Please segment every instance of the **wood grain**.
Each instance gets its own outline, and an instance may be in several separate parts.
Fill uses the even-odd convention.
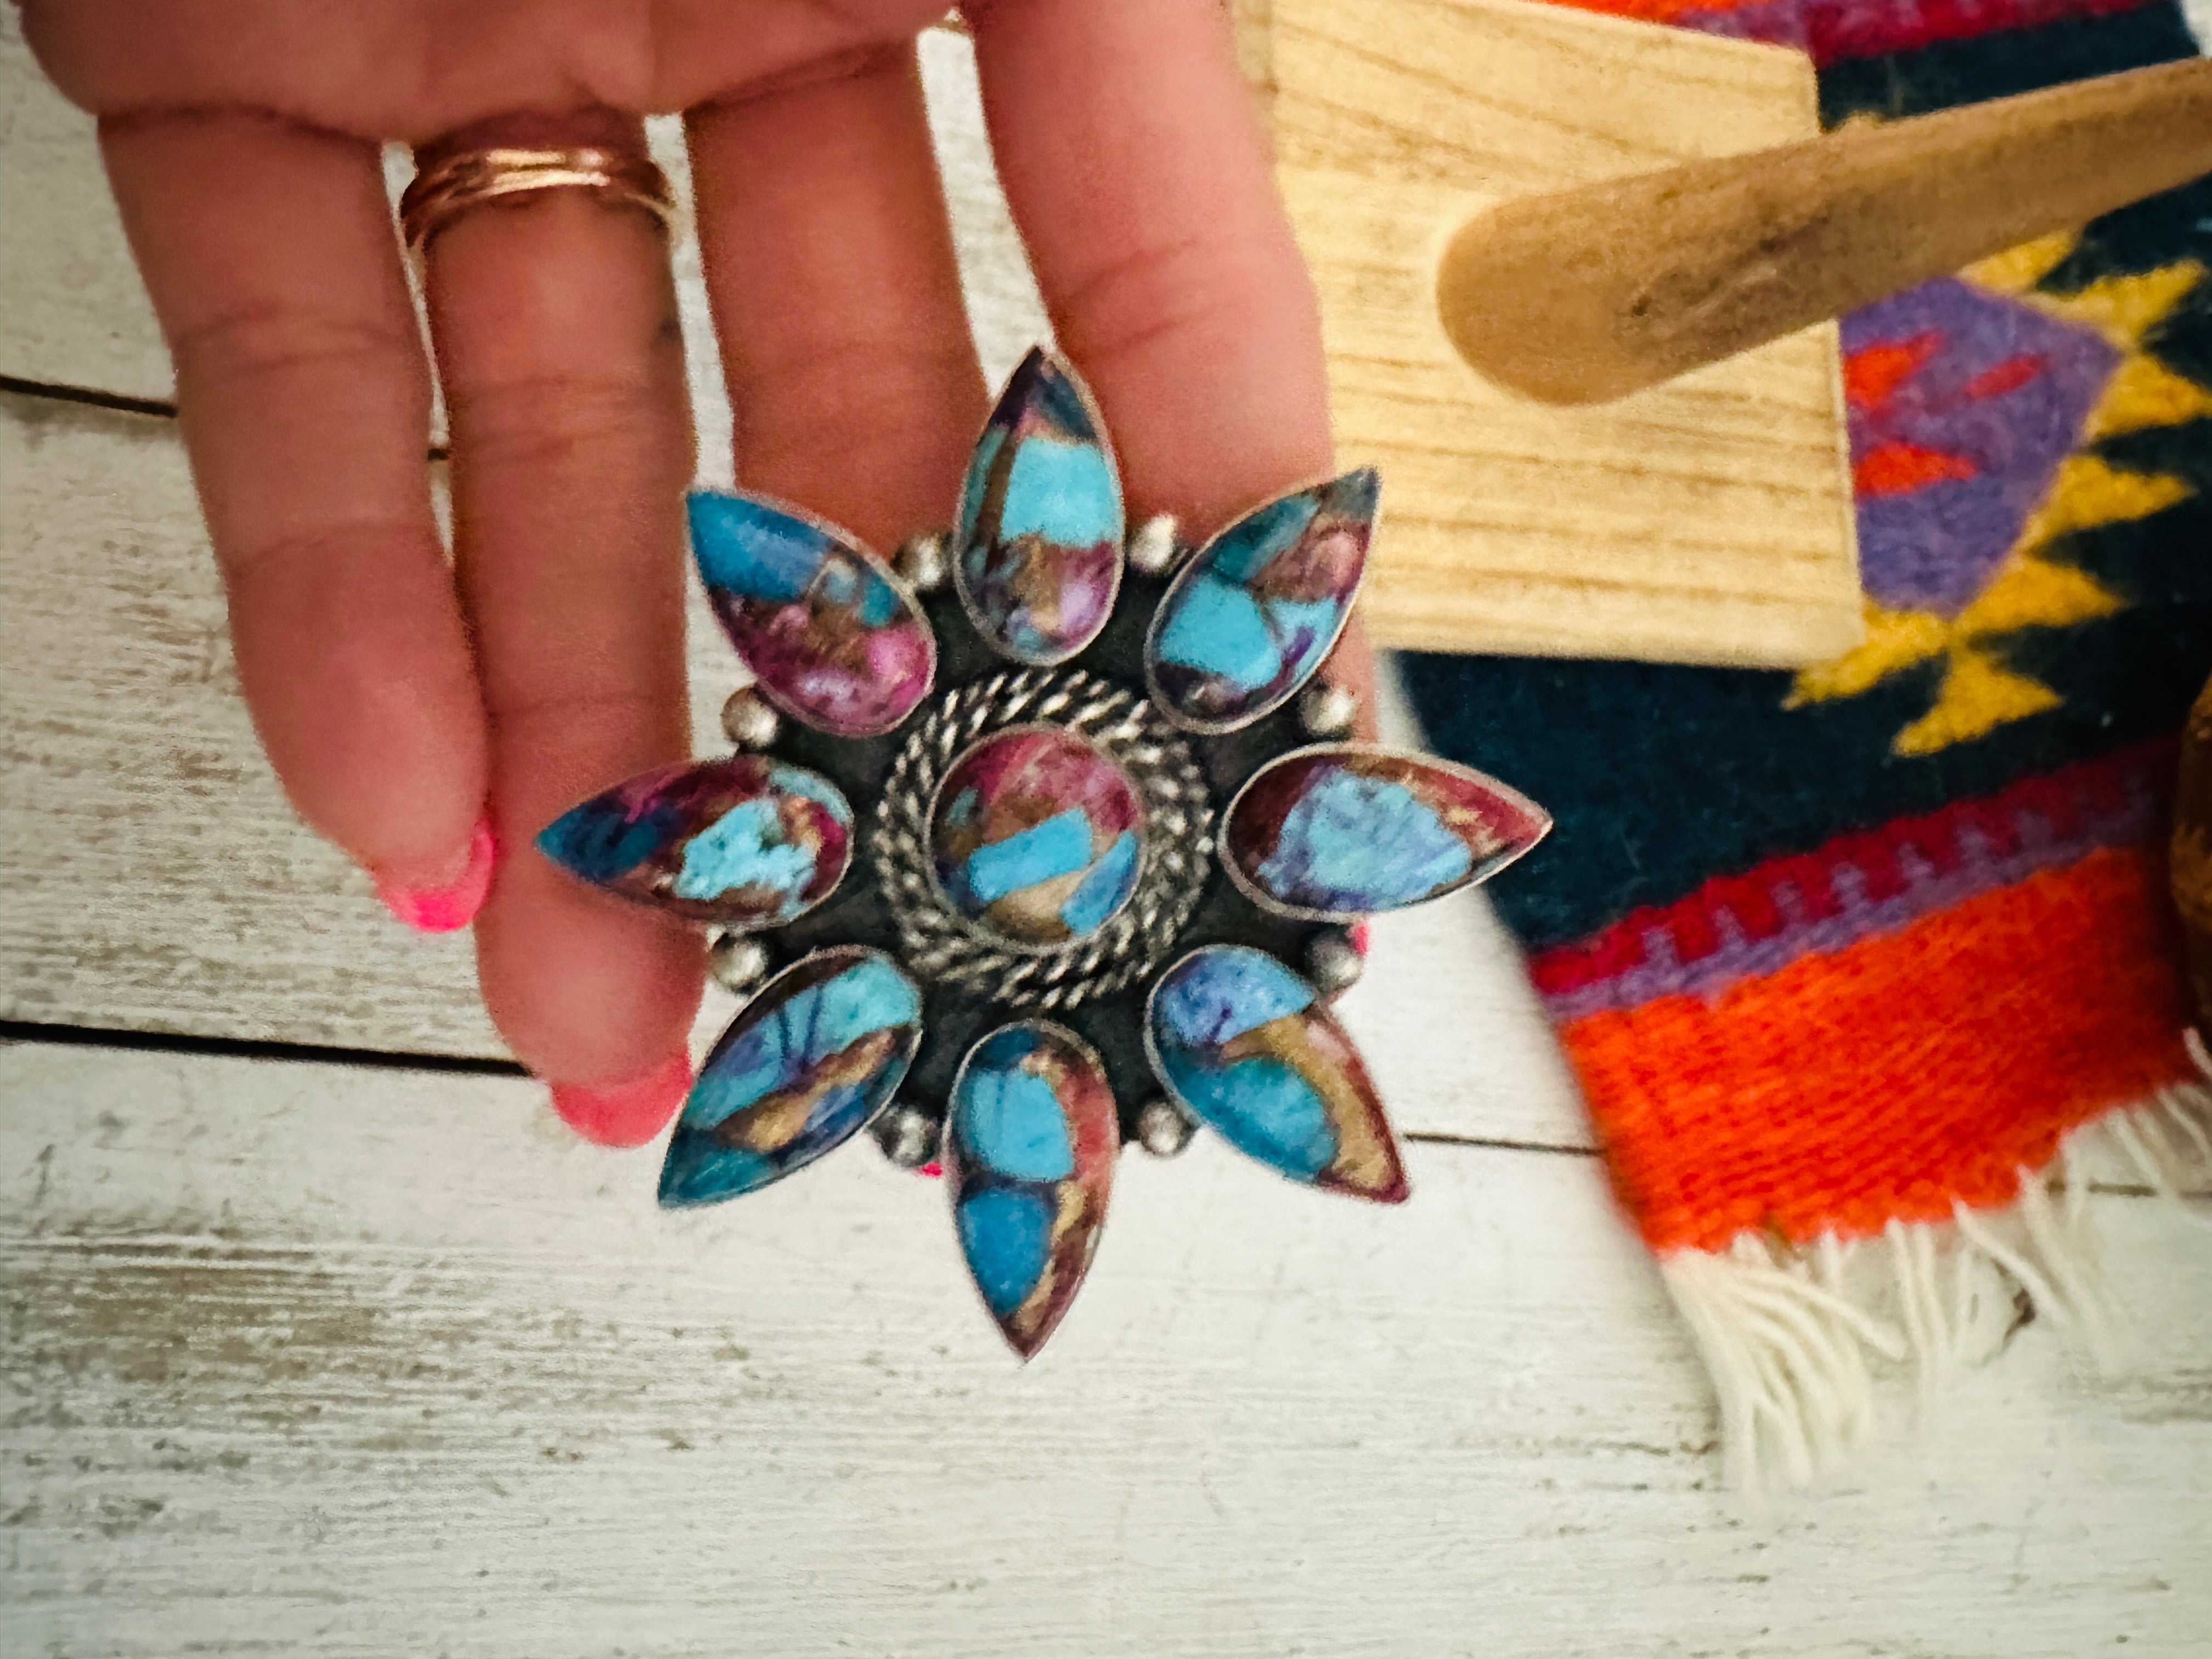
[[[174,398],[174,375],[108,192],[90,118],[69,105],[40,74],[23,41],[15,9],[0,9],[0,376],[164,404]],[[932,31],[920,43],[925,83],[965,294],[987,374],[1001,379],[1049,328],[996,179],[981,117],[973,56],[965,41]],[[703,478],[725,484],[731,476],[731,418],[720,378],[696,242],[685,216],[672,246]],[[689,164],[678,120],[659,117],[647,122],[648,143],[682,201],[689,202]],[[387,190],[394,203],[412,173],[407,153],[395,146],[386,154]]]
[[[1433,281],[1442,238],[1478,210],[1521,194],[1805,137],[1818,128],[1810,66],[1794,53],[1510,0],[1274,0],[1272,59],[1279,179],[1322,295],[1341,450],[1384,470],[1386,522],[1364,606],[1370,629],[1387,645],[1780,665],[1825,659],[1858,641],[1862,617],[1833,330],[1824,326],[1602,410],[1554,410],[1516,398],[1473,374],[1455,354],[1437,313]]]
[[[295,821],[260,757],[235,687],[220,598],[181,455],[167,422],[38,398],[0,398],[0,464],[9,505],[0,541],[0,1017],[28,1022],[452,1056],[504,1056],[476,995],[466,941],[408,936],[384,917],[362,875]],[[1378,923],[1378,966],[1345,1010],[1408,1131],[1586,1146],[1582,1109],[1520,971],[1517,951],[1476,895]],[[167,399],[173,386],[105,190],[88,122],[36,76],[10,11],[0,12],[0,102],[13,135],[36,134],[39,161],[11,173],[0,235],[7,303],[0,311],[0,372],[125,396]],[[987,373],[1003,376],[1046,328],[1042,307],[993,173],[966,43],[932,34],[922,42],[925,74],[967,296]],[[692,240],[674,246],[704,477],[728,481],[730,428]],[[694,729],[705,735],[741,674],[695,591],[690,639]],[[732,1003],[712,990],[696,1036],[704,1043],[728,1018]],[[682,147],[655,123],[656,155],[681,179]],[[1449,1040],[1427,1015],[1432,994],[1455,1009]]]
[[[1618,398],[1933,279],[2051,232],[2065,230],[2212,171],[2212,64],[2196,59],[2154,66],[1887,124],[1856,122],[1812,140],[1510,201],[1478,214],[1449,238],[1437,283],[1440,315],[1456,350],[1486,377],[1543,401],[1572,404]]]
[[[0,375],[98,390],[126,397],[164,400],[173,398],[174,379],[165,346],[131,258],[87,116],[70,106],[40,75],[22,40],[17,8],[0,9],[0,291],[6,306],[0,321]]]
[[[936,1185],[890,1171],[865,1145],[749,1203],[670,1220],[649,1203],[656,1160],[578,1146],[526,1081],[1,1042],[0,1651],[82,1659],[268,1652],[319,1659],[604,1659],[605,1655],[1385,1656],[2073,1658],[2104,1651],[2185,1659],[2212,1626],[2209,1260],[2185,1221],[2145,1201],[2100,1199],[2101,1221],[2144,1316],[2142,1349],[2118,1376],[2094,1379],[2033,1325],[1916,1440],[1901,1422],[1844,1487],[1757,1516],[1717,1492],[1711,1399],[1649,1262],[1620,1225],[1591,1157],[1428,1141],[1408,1148],[1415,1200],[1387,1215],[1291,1188],[1204,1141],[1175,1166],[1129,1158],[1091,1285],[1051,1352],[1015,1369],[963,1285]],[[14,1019],[454,1054],[495,1054],[457,942],[416,939],[385,921],[359,875],[291,821],[237,704],[214,579],[169,424],[36,397],[0,409],[0,1013]],[[1472,894],[1380,924],[1378,959],[1348,1014],[1402,1123],[1427,1132],[1584,1144],[1576,1101],[1504,937]],[[80,122],[25,76],[11,10],[0,11],[0,373],[151,398],[168,388]],[[986,362],[1002,373],[1042,325],[982,146],[964,46],[926,41],[931,92]],[[695,270],[678,245],[708,468],[726,431]],[[735,666],[697,612],[691,662],[702,729]],[[58,123],[42,166],[15,167],[31,118]]]
[[[1340,428],[1348,452],[1387,465],[1389,521],[1367,611],[1388,642],[1509,649],[1604,649],[1607,636],[1656,656],[1721,604],[1744,648],[1688,653],[1760,662],[1824,654],[1856,637],[1856,591],[1835,568],[1848,501],[1804,487],[1834,459],[1827,343],[1794,344],[1777,380],[1757,370],[1662,394],[1655,412],[1633,405],[1583,439],[1575,422],[1530,406],[1494,406],[1471,427],[1463,404],[1480,383],[1450,356],[1425,290],[1443,205],[1489,200],[1480,190],[1394,192],[1376,156],[1396,155],[1419,185],[1431,185],[1467,135],[1456,135],[1435,155],[1346,121],[1329,88],[1386,100],[1373,107],[1443,118],[1425,70],[1394,80],[1358,60],[1345,69],[1295,3],[1279,19],[1249,3],[1237,19],[1248,71],[1261,76],[1279,55],[1291,86],[1278,113],[1286,194],[1304,222],[1340,219],[1364,251],[1358,269],[1319,270],[1338,358]],[[0,106],[8,115],[0,264],[10,308],[0,337],[0,374],[166,400],[174,385],[106,195],[88,123],[36,76],[10,13],[0,17]],[[1796,134],[1810,118],[1807,77],[1774,70],[1780,54],[1672,33],[1620,35],[1610,21],[1525,8],[1490,8],[1445,38],[1515,82],[1554,75],[1591,26],[1616,49],[1598,68],[1621,112],[1618,128],[1577,134],[1500,98],[1477,125],[1480,177],[1520,189],[1695,154],[1710,132],[1668,133],[1669,104],[1710,53],[1762,67],[1765,82],[1697,84],[1714,121],[1755,143]],[[1048,326],[992,173],[965,42],[932,34],[923,55],[963,280],[988,373],[1001,375]],[[727,480],[729,431],[693,240],[683,235],[674,250],[705,478]],[[664,121],[652,128],[656,155],[683,185],[681,137]],[[1370,169],[1360,211],[1348,212],[1346,170]],[[1557,457],[1581,442],[1588,464],[1563,480]],[[1675,442],[1684,422],[1706,428],[1703,447]],[[1647,60],[1661,91],[1634,93]],[[1467,8],[1429,8],[1449,27]],[[395,193],[407,170],[397,155],[389,168]]]
[[[236,690],[219,586],[171,422],[0,393],[0,475],[9,479],[9,510],[0,532],[0,1018],[434,1054],[502,1055],[477,996],[467,941],[407,934],[383,915],[363,875],[295,822],[268,769]],[[1474,893],[1378,921],[1376,968],[1345,1009],[1405,1127],[1420,1132],[1587,1144],[1580,1107],[1520,971],[1516,951]],[[689,634],[693,728],[712,747],[720,702],[744,678],[694,584]],[[701,1018],[702,1043],[728,1018],[732,1004],[716,993]]]
[[[2144,1201],[2104,1200],[2102,1222],[2150,1285],[2143,1352],[2119,1376],[2090,1379],[2033,1326],[1911,1445],[1900,1425],[1846,1486],[1761,1516],[1717,1494],[1705,1386],[1648,1263],[1619,1227],[1590,1159],[1416,1147],[1413,1203],[1389,1213],[1300,1191],[1206,1144],[1173,1165],[1125,1159],[1099,1261],[1067,1327],[1037,1364],[1015,1367],[963,1283],[937,1183],[892,1171],[863,1146],[748,1201],[674,1220],[651,1208],[652,1154],[611,1155],[556,1139],[525,1085],[25,1046],[0,1051],[0,1258],[9,1289],[4,1508],[10,1651],[144,1659],[193,1652],[604,1659],[604,1655],[1444,1656],[2070,1658],[2106,1651],[2185,1659],[2212,1624],[2205,1491],[2212,1478],[2212,1264],[2185,1221]]]

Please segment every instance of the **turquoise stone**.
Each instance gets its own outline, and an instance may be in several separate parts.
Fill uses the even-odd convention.
[[[720,1039],[699,1073],[669,1144],[659,1183],[659,1202],[669,1208],[705,1205],[751,1192],[811,1164],[854,1135],[885,1106],[908,1069],[921,1038],[921,998],[911,981],[879,951],[856,946],[817,951],[776,975],[753,997]]]
[[[1155,987],[1147,1011],[1146,1039],[1156,1072],[1176,1100],[1240,1151],[1296,1180],[1384,1202],[1401,1202],[1409,1191],[1394,1135],[1357,1049],[1307,982],[1266,952],[1242,945],[1212,945],[1194,951],[1170,968]]]
[[[1044,1275],[1052,1255],[1051,1232],[1056,1212],[1052,1201],[1042,1193],[1012,1188],[984,1188],[959,1204],[956,1210],[957,1231],[964,1258],[988,1308],[1004,1330]]]
[[[1223,836],[1224,857],[1240,886],[1267,908],[1304,917],[1344,921],[1413,905],[1488,878],[1535,846],[1551,827],[1548,815],[1517,793],[1473,769],[1368,744],[1344,744],[1301,750],[1275,761],[1254,775],[1230,808]]]
[[[1007,1342],[1025,1358],[1037,1351],[1064,1316],[1086,1272],[1104,1215],[1121,1137],[1115,1096],[1097,1054],[1075,1034],[1049,1021],[1032,1019],[1000,1027],[971,1048],[953,1082],[945,1153],[958,1240],[975,1284]]]
[[[704,763],[669,767],[635,777],[574,807],[540,833],[536,843],[545,855],[575,875],[629,899],[699,921],[762,928],[787,923],[829,896],[841,881],[851,858],[853,815],[836,787],[816,773],[759,755],[741,754]]]
[[[1066,361],[1040,348],[1031,351],[1014,373],[978,441],[964,483],[955,540],[954,578],[964,605],[983,636],[1003,655],[1035,665],[1055,665],[1079,653],[1103,628],[1112,611],[1122,573],[1125,517],[1119,480],[1101,421],[1079,379]]]
[[[1101,751],[1065,729],[1024,726],[985,739],[957,758],[939,787],[932,815],[931,854],[939,887],[956,912],[998,939],[1023,946],[1048,946],[1093,933],[1127,902],[1139,878],[1143,837],[1142,806],[1127,775]]]
[[[833,527],[750,496],[701,491],[688,498],[693,550],[713,611],[765,697],[803,724],[842,737],[878,736],[897,727],[931,688],[935,669],[935,637],[918,605],[885,568],[856,541]]]
[[[1201,733],[1234,731],[1268,714],[1297,692],[1322,665],[1348,619],[1364,571],[1378,498],[1379,478],[1371,469],[1361,469],[1323,485],[1283,497],[1231,526],[1199,552],[1172,584],[1157,611],[1146,647],[1146,669],[1154,700],[1176,723]]]

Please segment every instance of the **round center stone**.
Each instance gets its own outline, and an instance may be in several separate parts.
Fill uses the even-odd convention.
[[[1033,726],[1009,730],[980,742],[957,759],[939,788],[931,817],[931,852],[937,879],[951,908],[987,932],[1016,945],[1053,946],[1096,932],[1127,902],[1137,883],[1143,840],[1143,811],[1136,789],[1121,767],[1091,744],[1062,729]]]

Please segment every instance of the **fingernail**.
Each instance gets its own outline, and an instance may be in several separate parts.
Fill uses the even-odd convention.
[[[654,1137],[682,1103],[690,1087],[693,1074],[688,1056],[679,1053],[650,1071],[622,1083],[592,1087],[567,1084],[549,1085],[553,1108],[580,1136],[600,1146],[628,1148],[643,1145]]]
[[[455,877],[440,885],[412,887],[380,876],[375,879],[378,896],[398,921],[419,932],[435,933],[451,932],[465,927],[476,917],[488,894],[496,862],[496,844],[489,819],[479,817]]]

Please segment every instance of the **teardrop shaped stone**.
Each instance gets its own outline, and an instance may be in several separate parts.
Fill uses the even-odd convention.
[[[921,1038],[921,998],[915,986],[884,953],[863,947],[841,947],[811,954],[769,981],[727,1028],[701,1068],[668,1146],[658,1194],[664,1207],[684,1207],[720,1201],[762,1188],[815,1161],[857,1133],[888,1103],[911,1063]]]
[[[1321,665],[1348,619],[1364,573],[1379,494],[1379,477],[1372,469],[1360,469],[1323,485],[1282,497],[1233,524],[1199,551],[1170,586],[1155,616],[1146,645],[1146,670],[1154,700],[1176,723],[1193,731],[1216,733],[1236,730],[1273,711],[1297,691]]]
[[[692,919],[753,929],[789,922],[832,894],[851,859],[853,815],[845,798],[827,779],[805,769],[748,752],[707,763],[669,767],[634,777],[570,810],[536,838],[540,851],[573,873],[629,899]]]
[[[1062,358],[1041,348],[1032,349],[1013,374],[977,441],[963,487],[956,538],[955,581],[978,630],[1004,655],[1027,664],[1048,666],[1076,655],[1098,635],[1111,614],[1123,570],[1124,507],[1115,465],[1101,420],[1081,380]]]
[[[986,932],[1017,945],[1053,945],[1093,933],[1128,902],[1139,879],[1143,843],[1143,810],[1133,783],[1107,755],[1067,731],[1038,726],[1018,728],[980,741],[955,761],[939,787],[931,818],[931,854],[939,887],[954,909]]]
[[[1300,750],[1272,763],[1252,777],[1229,810],[1223,840],[1224,855],[1241,886],[1262,906],[1299,916],[1340,921],[1407,907],[1487,879],[1534,847],[1550,829],[1550,817],[1516,792],[1469,768],[1367,744],[1345,743]]]
[[[1000,1027],[970,1048],[953,1084],[946,1140],[946,1163],[957,1237],[975,1283],[1008,1343],[1026,1359],[1043,1345],[1070,1306],[1087,1270],[1104,1216],[1120,1138],[1115,1099],[1098,1055],[1073,1033],[1050,1021],[1032,1019]]]
[[[917,603],[886,568],[856,541],[829,526],[749,496],[701,491],[689,496],[689,514],[694,554],[714,612],[767,699],[805,725],[839,736],[864,737],[886,733],[901,723],[931,689],[937,659],[934,635]]]
[[[1147,1042],[1155,1069],[1174,1098],[1243,1152],[1294,1179],[1390,1204],[1402,1200],[1409,1191],[1393,1133],[1357,1049],[1308,982],[1269,955],[1246,945],[1212,945],[1194,951],[1169,969],[1154,988],[1147,1010]]]

